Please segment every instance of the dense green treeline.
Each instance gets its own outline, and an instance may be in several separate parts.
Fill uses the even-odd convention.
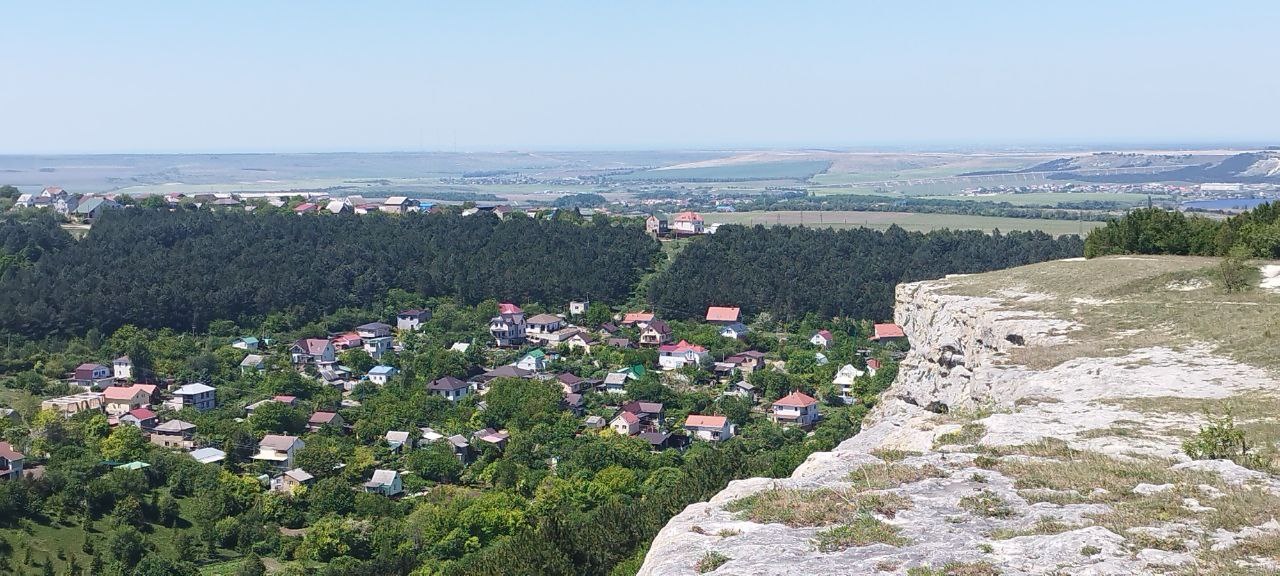
[[[582,223],[513,216],[504,222],[486,214],[467,217],[440,214],[316,216],[132,209],[111,212],[100,219],[85,239],[77,243],[55,226],[5,221],[0,230],[5,254],[35,252],[28,266],[8,266],[0,280],[0,290],[9,296],[0,301],[0,329],[29,336],[82,333],[90,328],[108,331],[127,323],[150,328],[201,329],[217,318],[246,322],[280,310],[308,320],[346,306],[364,307],[394,287],[426,295],[447,295],[470,304],[489,298],[559,303],[576,298],[611,301],[624,300],[657,253],[658,244],[645,236],[639,227],[619,224],[602,217]],[[20,225],[26,235],[6,231]]]
[[[664,317],[701,317],[709,305],[739,305],[748,316],[765,311],[779,318],[795,318],[811,312],[823,317],[841,316],[885,319],[891,317],[895,286],[900,282],[940,277],[950,273],[973,273],[1081,255],[1083,242],[1076,236],[1055,238],[1041,232],[987,233],[972,231],[907,232],[895,226],[883,232],[863,228],[843,230],[758,226],[751,228],[728,226],[711,236],[690,243],[650,286],[649,300]]]
[[[1226,256],[1235,249],[1248,256],[1266,258],[1280,258],[1280,203],[1267,203],[1241,214],[1222,220],[1215,219],[1156,208],[1132,210],[1123,217],[1110,220],[1106,225],[1091,232],[1085,243],[1085,257],[1092,257],[1119,254],[1160,254],[1214,256]]]

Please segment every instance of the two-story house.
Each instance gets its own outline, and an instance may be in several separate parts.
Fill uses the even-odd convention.
[[[697,439],[715,442],[726,440],[733,437],[733,428],[725,416],[712,416],[691,414],[687,417],[684,427],[687,433]]]
[[[686,211],[677,214],[671,226],[672,232],[677,235],[696,235],[705,233],[705,226],[703,217],[698,212]]]
[[[775,423],[786,425],[796,425],[806,428],[811,427],[820,417],[817,400],[799,391],[795,391],[790,394],[772,403],[771,418]]]
[[[809,341],[812,345],[822,348],[828,348],[834,344],[834,336],[829,330],[819,330],[812,335]]]
[[[23,454],[15,450],[11,444],[7,442],[0,442],[0,480],[13,480],[20,479],[22,475],[24,460],[25,458]]]
[[[561,329],[565,324],[564,320],[557,316],[550,314],[537,314],[527,319],[526,324],[526,334],[531,338],[555,332]]]
[[[103,399],[105,411],[111,415],[119,416],[148,405],[151,400],[151,395],[146,386],[135,385],[126,387],[120,386],[110,386],[103,389]]]
[[[294,458],[297,452],[305,447],[305,443],[297,437],[287,435],[267,434],[259,443],[259,450],[251,459],[269,463],[281,471],[293,469]]]
[[[410,309],[400,311],[396,317],[396,329],[404,331],[409,331],[416,330],[431,318],[431,311],[427,309]]]
[[[669,231],[669,226],[667,220],[658,217],[654,215],[650,215],[645,220],[645,230],[648,235],[655,237],[666,236]]]
[[[696,365],[704,364],[710,360],[710,356],[707,350],[703,347],[691,344],[681,339],[680,343],[664,345],[659,348],[659,366],[665,370],[676,370],[691,364]]]
[[[290,348],[290,355],[293,364],[298,366],[309,365],[327,366],[336,363],[336,354],[334,346],[328,339],[320,338],[307,338],[296,341]]]
[[[392,344],[392,326],[379,322],[358,325],[355,330],[362,340],[364,350],[375,359],[379,359],[385,353],[391,350]]]
[[[192,383],[180,387],[172,392],[173,398],[169,401],[169,406],[176,411],[185,408],[191,408],[198,411],[205,411],[213,409],[216,405],[215,388],[202,383]]]
[[[428,390],[430,394],[441,396],[453,402],[455,402],[467,396],[469,389],[469,385],[465,382],[452,376],[445,376],[429,383]]]
[[[398,370],[391,366],[379,365],[370,369],[367,375],[370,382],[379,385],[385,385],[393,377],[398,374]]]
[[[654,319],[641,329],[639,340],[641,345],[658,346],[668,343],[672,337],[672,331],[665,321]]]
[[[128,356],[122,356],[113,360],[113,377],[117,380],[127,381],[133,378],[133,364],[131,360]]]
[[[569,314],[572,316],[578,316],[586,314],[589,307],[589,300],[575,300],[569,302]]]
[[[865,373],[851,364],[846,364],[839,369],[833,379],[832,383],[845,403],[851,403],[853,399],[855,383],[858,378],[862,377]]]
[[[523,310],[514,304],[510,303],[501,303],[499,307],[499,315],[492,318],[489,325],[490,332],[499,347],[507,347],[517,345],[525,341],[527,333],[527,326]]]
[[[114,375],[111,369],[104,365],[93,363],[85,363],[78,366],[75,370],[73,374],[72,380],[74,384],[91,389],[101,389],[113,384]]]

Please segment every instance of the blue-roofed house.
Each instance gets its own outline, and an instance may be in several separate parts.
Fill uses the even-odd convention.
[[[378,365],[369,370],[368,375],[368,380],[374,384],[385,385],[391,377],[395,376],[399,371],[395,368],[390,366]]]

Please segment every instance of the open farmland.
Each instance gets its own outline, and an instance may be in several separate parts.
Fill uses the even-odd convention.
[[[927,231],[946,228],[953,229],[999,230],[1004,231],[1020,230],[1029,231],[1038,230],[1054,235],[1086,233],[1102,224],[1101,222],[998,217],[945,214],[863,211],[758,211],[760,212],[718,213],[703,215],[708,223],[756,225],[794,225],[814,227],[839,228],[865,227],[883,230],[895,224],[909,231]]]
[[[804,181],[828,168],[830,162],[823,160],[804,160],[806,161],[747,163],[685,168],[658,169],[616,176],[617,181],[677,181],[694,182],[717,181],[766,180],[787,180]]]
[[[1065,202],[1115,202],[1134,205],[1145,204],[1149,197],[1155,202],[1171,201],[1169,196],[1162,194],[1114,193],[1098,192],[1036,192],[1021,194],[994,194],[974,196],[949,195],[931,196],[926,198],[983,202],[1005,202],[1016,205],[1055,205]]]

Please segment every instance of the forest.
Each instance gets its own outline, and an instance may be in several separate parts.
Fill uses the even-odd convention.
[[[1266,203],[1244,213],[1222,220],[1158,208],[1132,210],[1122,217],[1109,220],[1106,225],[1091,232],[1085,243],[1085,257],[1093,257],[1120,254],[1157,254],[1211,256],[1227,256],[1234,252],[1244,257],[1280,258],[1280,203]]]
[[[766,312],[780,319],[796,318],[811,312],[822,317],[842,316],[873,319],[891,319],[895,287],[898,283],[934,278],[953,273],[974,273],[1081,255],[1084,243],[1075,235],[1055,238],[1041,232],[985,233],[973,231],[908,232],[895,226],[883,232],[863,228],[836,230],[796,227],[722,227],[718,233],[688,245],[652,283],[648,294],[651,304],[663,317],[686,318],[700,317],[709,305],[739,305],[748,316]]]
[[[243,322],[282,310],[306,321],[346,306],[367,306],[389,289],[398,288],[430,296],[447,295],[472,304],[487,298],[561,303],[573,299],[622,301],[653,262],[659,247],[636,225],[625,225],[603,217],[578,222],[514,216],[503,222],[491,215],[412,214],[399,217],[380,214],[301,217],[294,214],[155,210],[135,208],[105,214],[82,241],[75,242],[50,219],[0,221],[0,290],[8,296],[0,301],[0,330],[33,337],[55,334],[79,334],[92,327],[107,332],[127,323],[143,327],[200,330],[218,318]]]

